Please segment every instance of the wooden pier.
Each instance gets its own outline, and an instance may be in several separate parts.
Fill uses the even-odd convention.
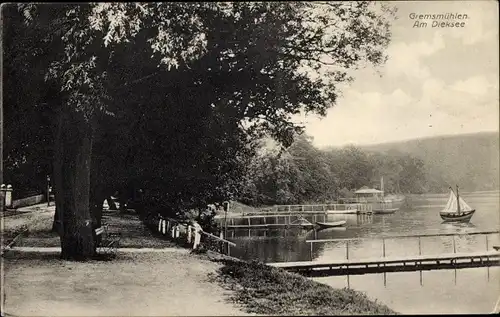
[[[261,229],[284,228],[313,228],[314,224],[304,219],[301,215],[285,214],[283,215],[278,214],[274,215],[257,215],[226,218],[226,227],[229,229],[252,228]],[[252,219],[260,219],[260,223],[252,223]],[[266,223],[266,218],[271,218],[273,222]],[[243,220],[244,223],[241,222],[237,224],[234,220]],[[322,216],[326,218],[326,214]]]
[[[222,226],[224,226],[224,220],[228,229],[247,229],[251,228],[260,229],[289,228],[312,228],[314,223],[318,221],[323,222],[327,222],[328,216],[326,213],[310,212],[298,213],[293,212],[289,213],[280,213],[238,216],[227,217],[226,219],[218,217],[221,222]],[[296,223],[293,222],[301,218],[307,215],[312,222],[312,224]],[[372,214],[354,214],[350,215],[346,214],[340,216],[349,216],[358,217],[372,217]]]
[[[281,268],[291,272],[295,272],[307,276],[314,277],[344,275],[354,275],[374,273],[429,270],[466,268],[490,266],[500,266],[500,252],[496,251],[485,251],[473,253],[456,253],[436,255],[376,258],[357,260],[346,260],[326,262],[294,262],[268,263],[268,265]]]
[[[335,203],[333,204],[328,204],[306,205],[275,205],[272,210],[273,213],[288,213],[292,212],[299,213],[324,213],[330,211],[340,211],[357,210],[357,213],[372,213],[372,206],[369,204],[360,203],[356,203],[340,204]]]
[[[478,231],[480,232],[423,234],[392,236],[387,236],[368,238],[334,239],[306,240],[306,243],[310,243],[310,249],[311,261],[275,263],[267,263],[270,265],[283,268],[289,271],[302,273],[307,275],[318,276],[377,273],[400,271],[412,271],[438,269],[491,266],[496,266],[500,265],[500,252],[493,245],[494,251],[490,250],[488,235],[493,234],[499,234],[499,231]],[[324,262],[319,262],[313,261],[313,243],[338,242],[345,243],[346,259]],[[382,252],[381,257],[356,260],[350,259],[349,246],[350,241],[364,241],[382,240]],[[418,255],[403,256],[395,257],[386,257],[386,246],[385,241],[391,239],[411,239],[418,238]],[[422,248],[421,239],[427,237],[452,237],[453,253],[447,254],[438,254],[422,255]],[[455,240],[456,236],[471,236],[474,235],[485,235],[485,250],[480,252],[457,253]]]
[[[244,229],[253,228],[257,229],[258,228],[263,229],[284,228],[310,228],[314,227],[314,224],[263,224],[254,224],[250,225],[228,225],[227,228],[230,229],[240,229],[238,228]]]

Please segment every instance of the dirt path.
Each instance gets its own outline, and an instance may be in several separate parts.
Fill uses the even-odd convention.
[[[105,219],[110,227],[123,233],[123,237],[117,258],[111,261],[72,262],[59,260],[60,247],[58,236],[50,232],[55,207],[34,206],[22,213],[2,218],[3,234],[4,241],[12,238],[21,227],[29,228],[29,235],[24,237],[2,258],[4,301],[2,312],[9,316],[211,316],[221,315],[226,316],[247,315],[226,299],[226,291],[218,285],[208,281],[208,274],[217,272],[219,264],[189,253],[189,250],[177,247],[169,241],[154,236],[142,224],[136,215],[123,215],[116,212],[106,212]]]
[[[117,248],[118,253],[167,253],[174,252],[187,254],[192,250],[185,248],[166,247],[168,248]],[[11,248],[6,252],[13,252],[36,253],[51,253],[55,255],[60,253],[61,249],[60,247],[24,247],[22,246],[20,247],[15,246]]]
[[[215,273],[219,265],[194,255],[179,252],[161,253],[132,253],[120,254],[118,258],[110,262],[97,261],[81,263],[58,260],[56,254],[44,253],[21,253],[13,252],[6,255],[4,261],[5,283],[5,312],[10,315],[25,316],[207,316],[223,315],[227,316],[248,315],[226,300],[226,291],[219,286],[208,281],[208,273]]]

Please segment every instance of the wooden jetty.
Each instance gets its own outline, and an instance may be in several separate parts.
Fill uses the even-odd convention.
[[[306,211],[304,214],[291,212],[292,213],[283,213],[263,214],[255,215],[235,216],[227,217],[224,221],[224,218],[218,218],[223,226],[225,221],[228,229],[255,228],[265,229],[284,228],[298,228],[296,227],[311,228],[315,226],[312,224],[294,224],[293,220],[299,219],[308,214],[313,223],[318,221],[327,222],[328,216],[327,214],[314,212],[309,214]],[[360,215],[342,215],[345,216],[349,216],[358,217],[367,217],[371,218],[372,214],[364,214]]]
[[[228,229],[249,228],[272,229],[273,228],[313,228],[315,225],[302,217],[301,215],[296,215],[289,214],[285,215],[258,215],[238,217],[227,218],[226,221],[227,221],[226,226]],[[260,223],[256,224],[251,222],[252,219],[260,219],[265,223]],[[239,220],[243,219],[246,220],[246,223],[235,224],[235,219]],[[274,218],[275,222],[271,223],[266,223],[266,218],[270,218]],[[282,223],[278,222],[282,218]]]
[[[288,213],[292,212],[309,213],[326,213],[330,212],[334,214],[339,212],[351,210],[357,210],[357,213],[371,213],[372,209],[370,204],[356,203],[340,204],[336,203],[334,204],[328,204],[306,205],[274,205],[272,212],[275,213]]]
[[[233,229],[242,228],[260,228],[264,229],[281,228],[310,228],[314,227],[314,224],[293,224],[289,223],[291,224],[261,224],[241,225],[228,225],[227,228],[235,228]]]
[[[267,263],[267,265],[281,268],[291,272],[295,272],[307,276],[313,277],[343,275],[353,275],[390,272],[447,269],[452,269],[491,266],[500,266],[500,252],[496,251],[482,251],[484,252],[466,253],[457,253],[434,255],[397,257],[375,258],[356,260],[346,260],[323,262],[311,262],[307,261],[297,262]]]
[[[302,273],[307,275],[316,276],[322,276],[352,274],[360,274],[390,272],[399,271],[411,271],[470,267],[495,266],[500,265],[500,253],[494,246],[494,251],[490,250],[489,244],[488,235],[493,234],[499,234],[499,231],[477,231],[479,232],[456,233],[417,234],[413,235],[386,236],[370,238],[332,239],[306,240],[306,243],[310,243],[310,249],[311,261],[275,263],[267,263],[270,265],[282,268],[289,271]],[[339,260],[324,262],[313,261],[313,243],[338,242],[345,243],[346,257],[344,260]],[[361,241],[363,240],[369,241],[378,240],[382,240],[382,253],[380,257],[367,259],[353,260],[349,258],[349,243],[353,241]],[[403,256],[395,257],[386,257],[386,246],[385,241],[391,239],[410,239],[413,238],[418,238],[418,255]],[[434,254],[422,255],[421,239],[427,237],[448,237],[452,237],[453,249],[453,253],[447,254]],[[471,236],[474,235],[485,235],[485,251],[477,252],[457,253],[455,240],[456,236]]]
[[[288,228],[312,228],[316,226],[307,220],[303,219],[302,215],[294,214],[277,214],[275,215],[257,215],[227,218],[227,228],[230,229],[252,228],[259,229]],[[260,223],[252,223],[252,219],[260,219]],[[271,218],[274,222],[266,223],[266,219],[268,219]],[[313,222],[317,221],[316,220],[316,216],[313,216]],[[237,223],[235,223],[235,220],[244,220]],[[327,215],[322,215],[324,221]],[[296,222],[301,219],[305,221]]]

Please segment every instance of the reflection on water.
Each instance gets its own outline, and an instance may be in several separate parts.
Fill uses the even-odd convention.
[[[333,228],[321,230],[285,229],[262,230],[258,229],[245,229],[229,230],[228,239],[236,243],[237,247],[231,250],[231,255],[245,259],[258,259],[265,262],[338,260],[347,258],[346,242],[325,242],[310,244],[306,240],[360,238],[363,240],[349,241],[349,259],[375,257],[385,256],[424,255],[458,252],[492,250],[492,246],[500,244],[498,234],[468,236],[463,234],[475,231],[498,231],[500,220],[500,192],[496,192],[464,193],[463,196],[469,204],[477,210],[469,223],[444,223],[438,214],[447,202],[448,194],[411,196],[412,208],[389,215],[329,215],[321,214],[304,216],[309,222],[346,220],[346,229]],[[471,313],[488,312],[492,309],[499,294],[500,285],[498,268],[475,268],[457,270],[457,286],[454,285],[454,270],[424,271],[422,274],[423,286],[420,285],[420,272],[386,273],[387,286],[384,287],[383,274],[362,275],[349,277],[351,288],[367,292],[368,296],[379,299],[398,311],[406,313],[434,313],[446,312]],[[397,239],[379,239],[383,235],[435,234],[433,233],[459,233],[459,236],[428,237]],[[317,279],[337,287],[345,287],[346,277],[328,277]],[[252,223],[285,223],[285,216],[278,219],[252,219]],[[490,280],[483,278],[485,274],[490,275]],[[249,220],[238,220],[243,224]]]
[[[483,192],[479,193],[467,193],[463,195],[467,202],[477,210],[470,223],[444,223],[439,216],[439,211],[445,206],[448,194],[422,195],[411,197],[412,210],[402,210],[390,215],[331,215],[320,214],[303,216],[311,222],[346,220],[346,229],[336,229],[332,228],[324,230],[284,229],[262,230],[253,228],[229,230],[227,239],[232,240],[239,246],[234,250],[234,256],[246,259],[258,259],[266,262],[299,261],[311,261],[310,245],[305,240],[329,239],[372,238],[389,235],[431,234],[438,233],[454,233],[463,234],[474,231],[493,231],[498,230],[500,217],[499,208],[500,192]],[[498,235],[489,235],[489,237],[482,236],[458,237],[455,242],[455,251],[480,251],[498,242]],[[422,254],[432,254],[453,252],[453,237],[425,237],[420,240]],[[396,240],[386,239],[386,255],[419,254],[418,239],[400,239]],[[314,243],[313,248],[313,260],[321,260],[336,259],[340,256],[345,257],[344,250],[334,250],[345,248],[343,243]],[[364,256],[382,256],[382,240],[366,241],[351,243],[353,256],[357,254]],[[273,216],[266,219],[258,218],[251,218],[251,224],[270,223],[282,223],[286,222],[286,217],[282,216],[277,219]],[[232,222],[236,224],[245,224],[248,220],[243,219]],[[300,244],[304,246],[291,247]]]
[[[500,267],[491,267],[489,268],[471,268],[455,270],[422,271],[414,272],[397,272],[393,273],[343,276],[313,278],[317,281],[338,288],[349,287],[364,292],[370,297],[387,305],[396,311],[403,314],[475,314],[490,313],[493,309],[499,294],[500,276]]]

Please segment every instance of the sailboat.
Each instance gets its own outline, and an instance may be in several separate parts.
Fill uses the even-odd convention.
[[[456,187],[456,194],[450,186],[450,195],[447,203],[444,209],[440,213],[440,217],[446,222],[454,221],[461,222],[469,222],[475,212],[475,210],[466,203],[459,194],[458,185]]]

